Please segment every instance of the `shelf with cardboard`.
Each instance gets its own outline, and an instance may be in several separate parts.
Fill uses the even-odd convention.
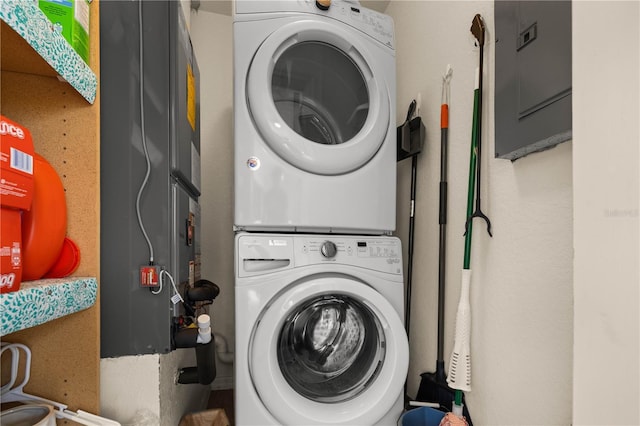
[[[97,279],[90,277],[70,277],[58,279],[48,279],[23,282],[19,291],[2,294],[0,306],[1,321],[0,326],[0,337],[21,330],[40,325],[88,308],[95,304],[97,297]]]
[[[18,292],[1,294],[2,327],[0,331],[3,342],[27,344],[33,354],[30,391],[50,399],[59,401],[74,409],[99,412],[100,334],[99,288],[98,281],[100,266],[100,109],[98,80],[99,60],[99,0],[93,0],[90,5],[90,59],[87,65],[61,35],[52,30],[50,22],[38,8],[38,3],[30,0],[1,0],[0,5],[1,46],[0,93],[0,113],[28,129],[32,136],[35,152],[45,158],[55,169],[63,184],[67,210],[67,236],[76,243],[81,254],[81,261],[73,276],[61,279],[23,282]]]
[[[0,4],[0,19],[2,23],[2,71],[14,71],[56,77],[67,82],[91,104],[95,101],[97,89],[97,77],[89,66],[54,27],[52,23],[38,7],[38,2],[22,0],[3,0]]]

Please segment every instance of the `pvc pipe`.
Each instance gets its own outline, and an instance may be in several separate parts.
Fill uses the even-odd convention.
[[[226,337],[217,332],[214,332],[216,351],[218,358],[222,363],[227,364],[234,364],[234,353],[228,350],[228,343]]]
[[[203,314],[198,316],[197,320],[198,328],[199,328],[198,332],[197,343],[202,344],[206,344],[210,342],[212,338],[212,333],[210,325],[210,318],[208,314]]]

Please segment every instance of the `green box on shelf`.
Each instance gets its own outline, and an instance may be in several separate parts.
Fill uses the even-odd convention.
[[[39,0],[38,4],[43,13],[47,16],[54,26],[82,58],[87,63],[89,63],[89,0]]]

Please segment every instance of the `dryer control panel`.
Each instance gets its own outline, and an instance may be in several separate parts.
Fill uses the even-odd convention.
[[[242,20],[269,19],[281,16],[289,16],[293,13],[309,13],[335,19],[351,26],[365,33],[391,49],[395,49],[394,32],[394,26],[393,19],[389,16],[361,6],[357,0],[332,0],[326,8],[318,8],[316,0],[277,1],[235,0],[235,6],[234,21]],[[255,14],[252,18],[251,14]]]

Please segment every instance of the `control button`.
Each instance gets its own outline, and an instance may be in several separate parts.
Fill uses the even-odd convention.
[[[329,9],[331,5],[331,0],[316,0],[316,6],[321,10],[325,11]]]
[[[329,258],[334,258],[337,253],[337,249],[336,244],[330,241],[326,241],[322,244],[321,249],[321,253],[324,257]]]

